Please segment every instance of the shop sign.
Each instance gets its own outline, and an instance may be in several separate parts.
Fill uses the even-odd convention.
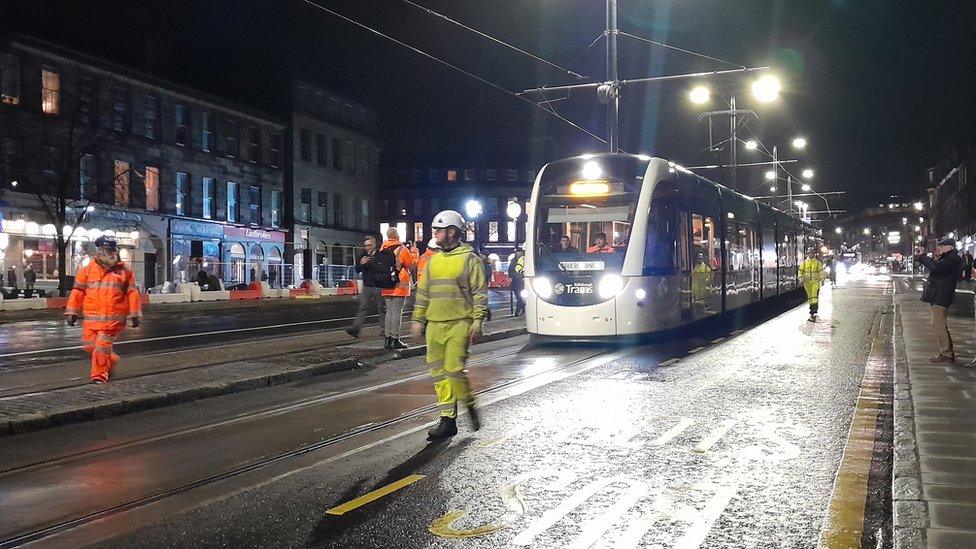
[[[171,234],[177,235],[194,236],[219,239],[224,235],[224,226],[219,224],[193,221],[187,220],[173,220],[171,226]]]
[[[285,240],[285,236],[283,232],[273,231],[266,231],[261,229],[236,227],[224,227],[224,235],[225,239],[241,239],[250,241],[273,242],[279,242],[283,243]]]

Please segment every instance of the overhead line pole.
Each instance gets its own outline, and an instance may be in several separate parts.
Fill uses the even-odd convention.
[[[609,86],[607,90],[608,94],[608,138],[609,152],[614,153],[619,152],[619,86],[617,60],[617,40],[618,36],[617,19],[617,0],[607,0],[607,78]]]

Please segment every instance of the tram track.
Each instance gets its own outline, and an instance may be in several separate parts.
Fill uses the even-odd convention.
[[[361,426],[323,440],[269,456],[190,481],[79,516],[25,532],[0,540],[0,549],[18,547],[84,526],[90,523],[143,507],[181,494],[255,471],[372,433],[408,422],[438,409],[436,403],[419,407],[390,419]],[[303,407],[374,391],[426,377],[426,372],[387,382],[338,394],[315,398],[245,414],[211,424],[176,431],[162,435],[121,443],[0,472],[0,478],[47,467],[59,467],[69,460],[90,457],[227,425],[260,417],[277,415]],[[552,368],[500,382],[475,392],[476,395],[485,395],[543,376],[566,370],[612,353],[612,349],[603,349]],[[472,365],[519,354],[517,349],[511,351],[481,358],[471,363]]]

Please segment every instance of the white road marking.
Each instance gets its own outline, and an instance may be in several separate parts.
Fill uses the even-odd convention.
[[[614,524],[622,519],[629,509],[635,505],[639,499],[650,491],[650,487],[642,482],[619,477],[617,483],[627,482],[628,487],[625,493],[617,498],[611,507],[601,512],[594,518],[581,526],[581,533],[566,549],[587,549],[603,537]]]
[[[686,352],[689,354],[694,354],[703,350],[707,348],[704,346],[694,348]]]
[[[705,453],[725,435],[731,429],[735,422],[734,420],[728,419],[724,421],[698,444],[693,450],[694,452],[701,453]]]
[[[666,367],[671,365],[679,361],[680,359],[676,357],[670,359],[659,364],[660,367]]]
[[[619,499],[627,501],[627,509],[634,504],[645,491],[645,487],[640,483],[622,476],[597,479],[579,490],[564,500],[556,507],[546,512],[530,526],[512,539],[511,545],[526,546],[532,545],[535,537],[549,529],[600,491],[614,484],[623,483],[627,484],[629,489],[626,496]],[[603,534],[602,529],[596,533],[595,541]],[[583,532],[584,537],[592,537],[593,532]],[[578,548],[580,546],[574,543],[573,547]],[[593,526],[598,529],[599,523]],[[589,547],[588,543],[582,547]]]
[[[737,492],[738,487],[734,485],[718,488],[715,494],[708,502],[705,507],[700,513],[696,513],[695,521],[690,526],[684,535],[674,544],[674,549],[698,549],[705,540],[715,522],[716,522]]]
[[[682,417],[676,425],[661,435],[656,439],[650,443],[653,446],[663,446],[675,438],[683,432],[696,422],[690,418]]]
[[[723,341],[724,341],[725,337],[721,337],[714,339],[710,342],[713,344],[719,343]]]

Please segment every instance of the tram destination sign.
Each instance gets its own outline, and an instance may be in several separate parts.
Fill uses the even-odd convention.
[[[563,270],[570,271],[601,271],[605,270],[605,261],[571,261],[569,262],[559,262],[560,266]]]

